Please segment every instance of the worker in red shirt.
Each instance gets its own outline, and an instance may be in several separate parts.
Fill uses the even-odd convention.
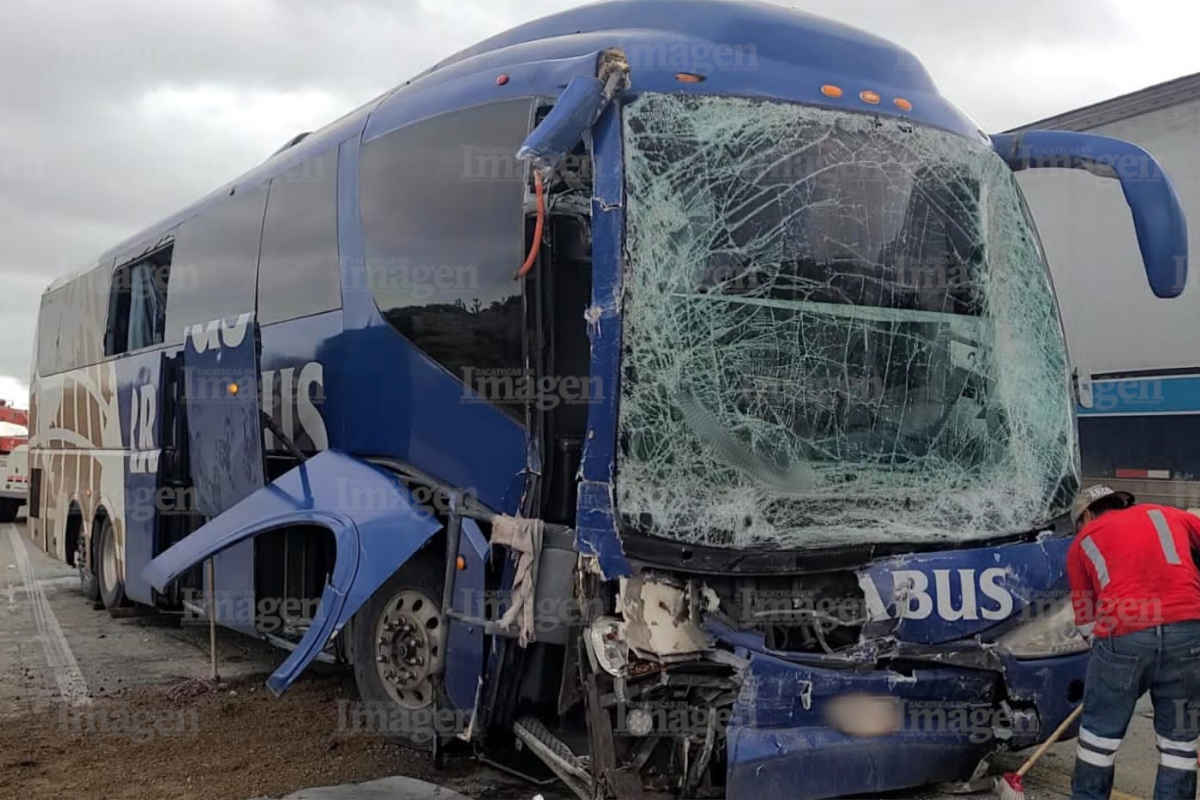
[[[1108,800],[1112,791],[1115,757],[1140,696],[1151,691],[1159,761],[1154,800],[1196,800],[1197,741],[1200,736],[1200,571],[1194,550],[1200,550],[1200,518],[1179,509],[1149,504],[1134,505],[1133,495],[1096,485],[1080,492],[1071,510],[1077,533],[1068,553],[1067,566],[1077,626],[1093,635],[1073,784],[1072,800]]]

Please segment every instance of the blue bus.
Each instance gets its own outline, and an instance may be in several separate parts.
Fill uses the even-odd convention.
[[[1122,181],[1154,294],[1175,297],[1186,283],[1186,226],[1169,181],[1146,152],[1117,140],[1061,131],[989,136],[948,103],[912,54],[879,38],[790,9],[740,3],[621,0],[554,15],[484,40],[320,130],[295,137],[263,164],[50,286],[41,300],[31,397],[29,537],[79,570],[84,593],[110,610],[128,604],[212,614],[219,623],[291,650],[267,683],[280,694],[317,658],[352,665],[361,698],[354,719],[436,749],[462,741],[495,763],[558,778],[581,797],[637,795],[827,797],[978,777],[994,753],[1040,742],[1081,702],[1088,649],[1063,598],[1069,508],[1080,474],[1069,357],[1047,264],[1013,172],[1046,166],[1088,169]]]

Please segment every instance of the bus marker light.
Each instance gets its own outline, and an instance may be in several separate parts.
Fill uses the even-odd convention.
[[[496,86],[504,86],[508,83],[510,79],[507,74],[501,74],[497,76],[496,81]]]
[[[863,90],[859,96],[862,101],[866,103],[876,105],[880,103],[881,99],[879,94],[870,90]]]
[[[821,87],[821,92],[826,96],[832,98],[839,98],[843,96],[844,92],[841,87],[835,85],[827,84]]]
[[[239,391],[239,387],[237,383],[231,382],[227,388],[229,395],[237,395]]]
[[[682,83],[690,83],[695,84],[703,82],[705,80],[705,76],[699,74],[680,72],[675,75],[676,80]]]
[[[893,101],[895,105],[902,110],[908,112],[913,110],[913,106],[911,102],[903,98],[897,98]]]
[[[465,570],[467,565],[464,557],[460,555],[456,559],[456,565],[458,570],[461,571]]]

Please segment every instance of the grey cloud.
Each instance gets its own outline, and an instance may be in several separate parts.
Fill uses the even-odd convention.
[[[0,374],[27,379],[36,305],[42,287],[57,275],[86,266],[113,243],[169,214],[256,163],[300,129],[317,127],[462,48],[523,21],[577,5],[569,0],[359,0],[351,2],[249,0],[64,2],[9,0],[0,37],[0,270],[6,285],[0,301],[7,334],[0,350]],[[1137,46],[1139,39],[1117,1],[1025,0],[1003,4],[976,0],[813,0],[792,5],[863,28],[907,46],[923,60],[945,93],[989,129],[1007,127],[1180,74],[1174,63],[1151,54],[1135,68],[1112,63],[1113,50]],[[1179,25],[1163,11],[1162,25]]]

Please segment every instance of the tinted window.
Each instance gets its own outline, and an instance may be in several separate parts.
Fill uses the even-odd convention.
[[[167,299],[167,342],[181,342],[187,326],[224,318],[232,318],[254,309],[254,290],[266,192],[265,186],[237,188],[234,195],[224,197],[184,224],[177,235],[172,270],[172,287]]]
[[[469,378],[469,370],[496,370],[519,375],[522,365],[521,330],[521,284],[513,278],[523,259],[523,169],[513,156],[529,130],[530,101],[496,103],[440,116],[401,129],[364,145],[361,165],[361,204],[366,240],[367,267],[376,302],[389,323],[461,379]]]
[[[162,343],[164,339],[168,282],[173,248],[167,247],[134,262],[115,269],[111,290],[105,346],[105,353],[109,355],[135,350]]]
[[[337,232],[337,153],[336,149],[301,164],[271,182],[259,267],[258,320],[264,324],[331,310],[341,306]]]

